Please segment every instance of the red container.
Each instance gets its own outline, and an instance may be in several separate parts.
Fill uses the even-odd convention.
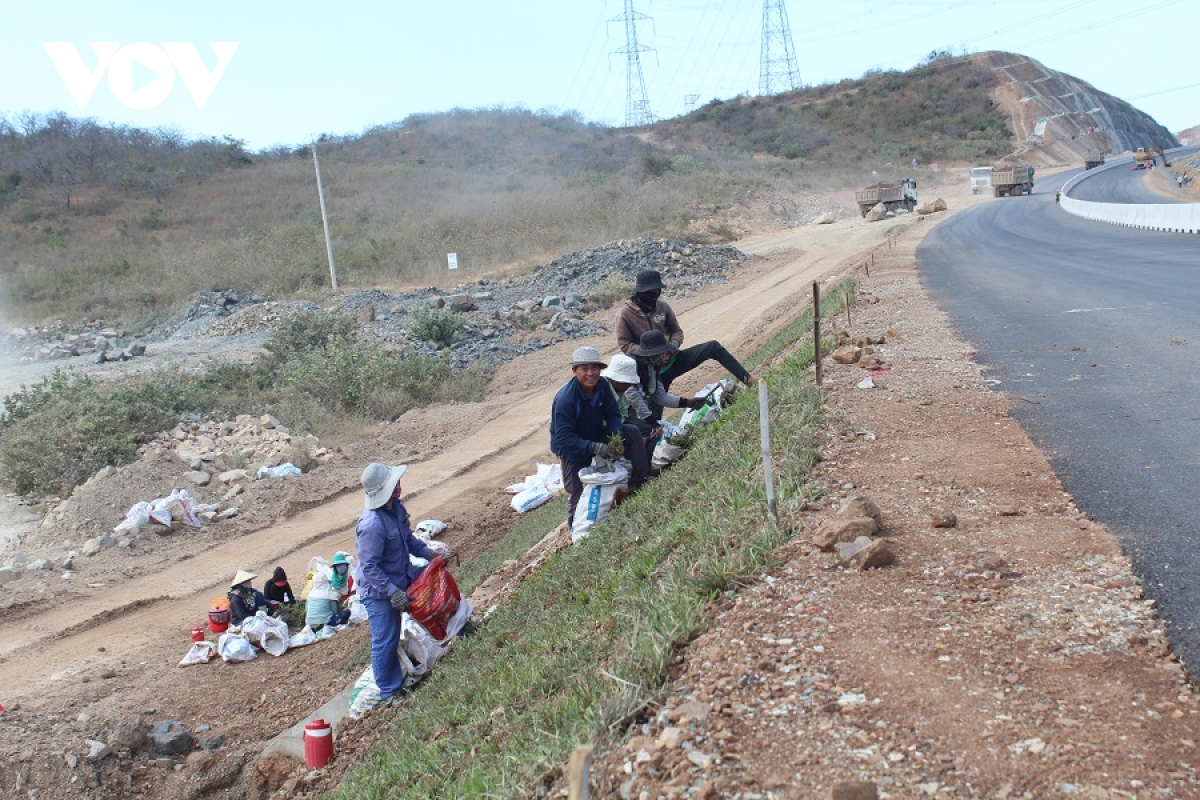
[[[200,624],[196,624],[191,631],[191,641],[194,643],[205,641],[205,635],[202,627]]]
[[[307,769],[316,769],[325,767],[333,757],[333,742],[332,729],[329,723],[322,719],[315,719],[306,724],[303,737],[304,741],[305,759]]]
[[[225,607],[213,606],[209,612],[209,627],[212,632],[219,633],[226,631],[228,627],[231,618],[229,608]]]

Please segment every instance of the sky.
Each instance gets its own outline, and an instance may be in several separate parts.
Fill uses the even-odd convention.
[[[23,112],[63,111],[73,116],[146,128],[175,127],[189,137],[231,136],[255,150],[305,144],[321,134],[350,135],[418,113],[487,106],[578,112],[587,120],[618,127],[625,123],[627,80],[626,2],[631,2],[648,108],[657,118],[675,117],[713,99],[758,93],[764,0],[459,0],[455,2],[226,2],[43,2],[6,7],[0,42],[0,113],[12,119]],[[773,0],[786,8],[801,84],[813,85],[860,77],[868,70],[909,69],[935,50],[958,54],[990,50],[1019,52],[1128,101],[1174,132],[1200,124],[1200,11],[1195,0],[1028,0]]]

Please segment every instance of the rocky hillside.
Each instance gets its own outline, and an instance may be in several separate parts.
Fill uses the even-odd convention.
[[[1200,143],[1200,124],[1181,131],[1177,132],[1176,137],[1181,145],[1187,145]]]
[[[1153,118],[1124,101],[1100,90],[1085,81],[1047,67],[1036,60],[1017,54],[993,51],[971,56],[972,63],[991,71],[997,80],[991,99],[1008,115],[1017,146],[1016,156],[1041,164],[1072,163],[1091,153],[1121,152],[1156,145],[1164,148],[1178,146],[1176,138]]]

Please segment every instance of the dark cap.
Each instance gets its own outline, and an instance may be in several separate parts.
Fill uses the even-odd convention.
[[[645,292],[663,288],[661,274],[656,270],[645,270],[638,273],[636,279],[635,292]]]
[[[650,357],[659,355],[668,352],[670,348],[668,341],[664,333],[658,330],[653,329],[643,333],[640,338],[638,346],[635,351],[635,355],[646,357]]]

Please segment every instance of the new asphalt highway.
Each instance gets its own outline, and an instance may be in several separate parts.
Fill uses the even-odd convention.
[[[1084,512],[1112,528],[1144,580],[1146,595],[1157,600],[1175,650],[1192,670],[1200,669],[1200,236],[1136,230],[1072,217],[1055,204],[1054,193],[1069,176],[1038,180],[1032,196],[993,199],[959,213],[930,232],[916,254],[922,278],[932,297],[951,317],[960,333],[978,349],[977,359],[997,389],[1014,396],[1014,415],[1050,458],[1061,480]],[[1168,202],[1142,188],[1143,171],[1131,171],[1127,163],[1089,175],[1071,195],[1082,199],[1118,202]]]

